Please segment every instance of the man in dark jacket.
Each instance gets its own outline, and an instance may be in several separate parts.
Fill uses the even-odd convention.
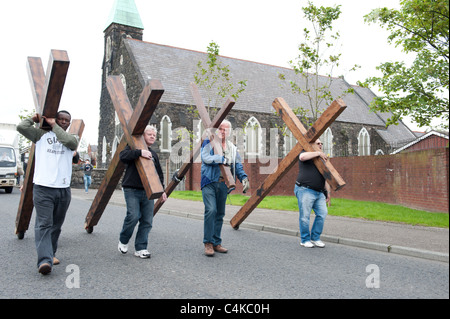
[[[142,258],[150,258],[150,254],[147,249],[149,233],[152,227],[153,218],[154,200],[148,199],[135,164],[135,160],[141,157],[149,160],[153,160],[162,185],[164,186],[163,180],[164,180],[163,174],[157,154],[149,147],[156,141],[157,131],[155,127],[148,125],[144,132],[144,139],[149,149],[141,149],[132,150],[128,145],[120,154],[120,160],[126,164],[126,170],[123,178],[122,185],[127,208],[127,212],[120,235],[118,249],[123,254],[127,253],[128,249],[128,243],[138,222],[139,224],[135,240],[135,256]],[[165,193],[162,194],[163,201],[167,201],[167,197]]]

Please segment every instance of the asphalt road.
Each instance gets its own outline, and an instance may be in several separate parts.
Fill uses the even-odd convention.
[[[114,298],[213,299],[220,298],[244,299],[353,298],[449,298],[449,264],[330,243],[323,249],[307,249],[299,246],[299,240],[294,237],[246,229],[235,231],[228,225],[224,225],[223,232],[224,246],[230,249],[229,253],[209,258],[204,256],[202,240],[203,221],[162,214],[157,215],[149,238],[151,259],[143,260],[133,256],[134,248],[131,243],[128,255],[122,255],[117,250],[118,236],[125,213],[125,207],[108,205],[102,218],[92,234],[87,234],[83,228],[84,220],[90,206],[88,201],[73,199],[61,234],[57,256],[61,261],[48,276],[39,275],[36,268],[36,254],[34,246],[34,217],[23,240],[19,240],[14,233],[14,225],[19,199],[19,192],[15,190],[11,195],[0,191],[0,268],[0,298]]]

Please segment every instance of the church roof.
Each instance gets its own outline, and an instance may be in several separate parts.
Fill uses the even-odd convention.
[[[106,25],[106,28],[110,26],[112,23],[116,23],[141,29],[145,29],[142,22],[134,0],[115,0]]]
[[[144,83],[150,79],[157,79],[161,81],[165,91],[160,101],[186,105],[194,105],[189,86],[190,82],[194,82],[194,75],[197,70],[198,61],[206,61],[207,55],[206,53],[152,43],[131,39],[125,39],[125,44],[134,62],[141,81]],[[292,93],[289,84],[289,80],[300,81],[292,69],[221,56],[222,63],[229,66],[231,78],[236,82],[247,79],[247,85],[244,92],[240,96],[233,109],[252,112],[265,113],[275,113],[271,103],[278,97],[283,97],[292,109],[302,106],[306,109],[309,104],[306,96]],[[354,86],[356,94],[348,94],[342,98],[347,105],[346,110],[338,117],[337,121],[344,122],[378,126],[380,135],[388,142],[415,138],[414,134],[402,122],[398,126],[392,125],[386,129],[385,125],[389,114],[380,114],[370,111],[368,106],[375,95],[370,89]],[[349,88],[349,84],[342,78],[332,78],[331,94],[336,98]],[[287,81],[284,85],[279,78],[280,73],[284,74]],[[320,82],[325,83],[329,78],[324,76],[319,78]],[[321,109],[325,109],[329,106],[322,102]]]

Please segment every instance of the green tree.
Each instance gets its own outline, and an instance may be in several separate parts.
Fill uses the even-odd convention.
[[[359,85],[378,86],[383,96],[375,98],[370,107],[373,111],[390,112],[394,115],[388,120],[388,125],[395,124],[405,116],[409,116],[420,126],[429,126],[434,118],[440,118],[443,122],[440,127],[448,130],[449,110],[449,0],[402,0],[400,9],[379,8],[374,10],[365,16],[366,23],[377,23],[390,32],[388,43],[400,47],[406,53],[415,55],[415,59],[409,67],[403,62],[385,62],[376,68],[382,72],[382,77],[371,77]]]
[[[309,0],[308,6],[302,8],[305,17],[310,23],[312,27],[312,31],[307,28],[303,29],[304,35],[304,41],[298,46],[299,54],[294,61],[288,61],[290,65],[299,79],[290,81],[289,84],[293,93],[304,95],[308,98],[309,103],[308,107],[300,106],[293,111],[301,117],[304,122],[309,125],[317,119],[321,113],[320,108],[322,104],[328,105],[335,99],[354,91],[351,87],[339,96],[332,96],[330,88],[334,79],[333,74],[334,70],[338,67],[341,53],[335,53],[340,36],[339,32],[333,32],[333,22],[338,19],[341,13],[340,6],[328,7],[317,7]],[[284,73],[279,75],[281,80],[286,81]],[[352,71],[359,67],[356,65],[349,70]]]
[[[197,65],[197,70],[194,75],[194,80],[196,84],[206,92],[205,102],[208,109],[208,113],[210,113],[212,109],[217,109],[226,97],[227,98],[230,96],[237,100],[240,94],[245,90],[247,80],[242,80],[236,83],[233,80],[228,65],[224,65],[219,56],[219,45],[212,40],[207,47],[207,57],[206,61],[199,61]]]

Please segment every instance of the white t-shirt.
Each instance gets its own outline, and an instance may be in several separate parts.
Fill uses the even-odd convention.
[[[33,182],[38,185],[55,188],[65,188],[70,187],[72,171],[72,165],[73,151],[58,141],[56,135],[53,131],[50,131],[45,134],[36,142],[35,153],[35,169]]]

